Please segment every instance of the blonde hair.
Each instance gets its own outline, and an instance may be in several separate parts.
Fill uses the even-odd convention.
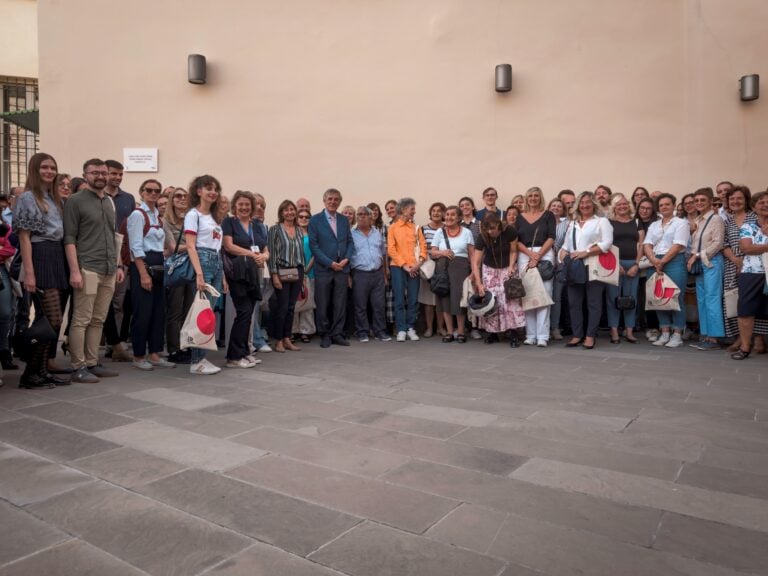
[[[611,211],[615,216],[615,208],[616,204],[622,200],[628,202],[629,206],[629,217],[632,218],[634,217],[635,213],[632,202],[628,199],[626,197],[623,193],[617,192],[612,195],[610,203]]]
[[[577,197],[573,207],[573,212],[574,220],[580,219],[583,217],[580,210],[580,206],[581,200],[585,197],[589,198],[593,206],[593,216],[597,216],[600,210],[600,206],[595,199],[594,193],[590,191],[584,191]]]
[[[534,186],[527,190],[524,196],[524,201],[523,212],[528,212],[533,211],[528,201],[530,196],[534,194],[538,194],[540,199],[539,205],[538,209],[544,211],[544,196],[542,190],[538,187]]]

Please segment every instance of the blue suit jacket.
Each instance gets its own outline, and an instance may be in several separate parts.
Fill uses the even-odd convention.
[[[310,249],[314,257],[316,271],[329,271],[331,263],[346,259],[351,260],[354,249],[354,245],[348,218],[339,212],[336,213],[337,234],[334,235],[324,210],[312,216],[308,227]],[[349,272],[349,264],[344,268],[344,272]]]

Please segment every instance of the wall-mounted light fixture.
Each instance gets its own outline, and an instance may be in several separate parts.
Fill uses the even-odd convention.
[[[759,97],[759,74],[752,74],[750,75],[746,75],[740,78],[740,97],[742,101],[748,101],[757,100]]]
[[[509,92],[512,88],[512,68],[510,64],[498,64],[495,69],[495,88],[496,92]]]
[[[206,84],[206,60],[205,56],[198,54],[190,54],[188,57],[188,82],[195,84]]]

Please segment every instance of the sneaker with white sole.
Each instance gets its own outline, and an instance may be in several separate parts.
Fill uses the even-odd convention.
[[[680,333],[674,333],[669,340],[664,347],[675,348],[682,346],[683,342],[682,337]]]
[[[249,355],[245,357],[249,362],[250,362],[254,364],[254,365],[262,363],[262,360],[257,358],[252,354]]]
[[[134,359],[132,362],[132,366],[135,368],[146,371],[150,371],[155,370],[153,366],[147,359],[139,360]]]
[[[412,341],[417,341],[420,339],[415,329],[413,328],[409,328],[406,334],[408,339]]]
[[[358,337],[358,341],[362,343],[366,343],[369,342],[369,338],[368,334],[362,334]]]
[[[654,329],[649,329],[651,330],[647,330],[645,334],[646,338],[649,342],[655,342],[659,337],[659,331]]]
[[[472,329],[470,332],[470,338],[474,340],[478,340],[483,339],[483,337],[480,331],[476,329]]]
[[[375,337],[375,340],[383,342],[391,342],[393,338],[386,333],[381,333]]]
[[[226,367],[229,368],[242,369],[251,368],[255,366],[256,364],[250,361],[245,357],[238,360],[228,360]]]
[[[220,372],[221,368],[213,365],[209,362],[204,359],[199,362],[190,365],[190,374],[209,375],[216,374]]]
[[[538,340],[536,344],[537,347],[547,347],[548,345],[548,344],[547,340],[540,339],[542,340]]]
[[[396,340],[398,342],[405,342],[406,340],[406,332],[404,331],[400,331],[397,333]]]
[[[670,340],[670,336],[669,332],[662,332],[660,336],[654,341],[652,345],[657,346],[665,346]]]
[[[262,353],[269,353],[273,351],[269,344],[265,344],[258,348],[257,352]]]
[[[525,345],[533,346],[537,344],[537,342],[536,338],[528,337],[530,338],[526,338],[523,343]]]

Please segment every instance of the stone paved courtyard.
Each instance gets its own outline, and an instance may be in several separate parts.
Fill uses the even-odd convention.
[[[447,345],[434,339],[404,344],[371,342],[322,351],[315,341],[299,353],[261,355],[264,363],[252,370],[227,370],[212,377],[190,377],[184,369],[143,373],[120,364],[121,378],[39,392],[18,390],[16,376],[6,375],[0,398],[0,576],[170,575],[262,576],[356,576],[709,575],[768,574],[768,356],[734,362],[723,352],[657,349],[646,344],[612,346],[603,338],[594,351],[487,346],[479,342]]]

